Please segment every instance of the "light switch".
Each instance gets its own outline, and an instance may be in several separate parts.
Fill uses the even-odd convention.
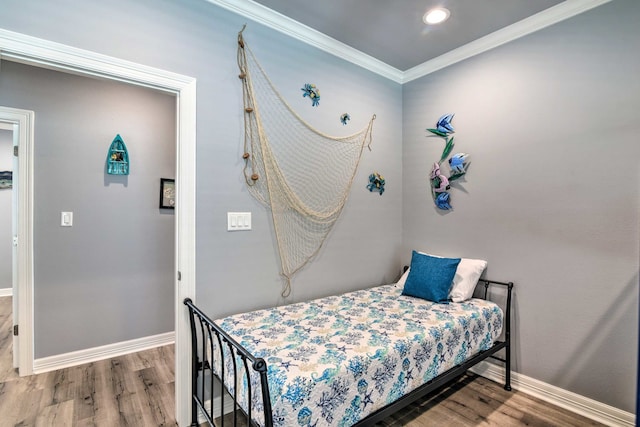
[[[61,212],[61,226],[70,227],[73,225],[73,212]]]
[[[244,231],[251,230],[251,212],[228,212],[228,231]]]

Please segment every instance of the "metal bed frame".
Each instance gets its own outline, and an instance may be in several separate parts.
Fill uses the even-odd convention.
[[[192,352],[192,403],[191,426],[198,426],[198,410],[209,425],[214,426],[214,417],[219,417],[218,425],[224,427],[225,406],[224,376],[223,352],[227,349],[228,355],[233,355],[233,372],[234,382],[238,384],[238,360],[243,365],[244,377],[248,386],[247,393],[252,396],[252,385],[249,377],[250,373],[249,365],[259,375],[265,423],[265,427],[273,427],[272,411],[267,376],[267,364],[265,360],[252,355],[196,306],[188,297],[183,303],[188,307],[190,314]],[[504,340],[495,342],[492,347],[477,354],[461,364],[452,368],[386,406],[370,414],[354,425],[358,427],[371,426],[428,394],[442,387],[463,374],[471,367],[488,358],[492,358],[503,362],[505,366],[505,390],[511,391],[511,304],[513,283],[480,279],[479,284],[484,284],[484,297],[487,301],[489,286],[494,285],[507,288]],[[242,411],[247,419],[243,424],[254,426],[252,419],[252,405],[249,404],[246,412],[238,403],[237,386],[231,396],[233,404],[233,427],[238,425],[238,410]],[[213,403],[215,377],[220,381],[220,412],[216,415]],[[220,365],[218,369],[214,369],[207,356],[215,351],[216,346],[220,354]],[[505,358],[497,357],[495,352],[505,349]],[[210,402],[209,409],[205,404],[208,395]]]

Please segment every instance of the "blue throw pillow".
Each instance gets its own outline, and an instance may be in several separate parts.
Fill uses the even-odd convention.
[[[439,303],[447,302],[449,297],[449,293],[457,267],[460,262],[461,258],[443,258],[430,256],[413,251],[409,274],[406,280],[402,294],[412,296]]]

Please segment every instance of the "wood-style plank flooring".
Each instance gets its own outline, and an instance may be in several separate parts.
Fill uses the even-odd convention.
[[[174,399],[174,349],[172,345],[61,370],[27,377],[19,377],[12,367],[12,332],[11,297],[0,297],[0,427],[17,426],[83,426],[127,427],[175,426]],[[441,427],[446,426],[599,426],[599,424],[519,392],[505,392],[499,384],[474,375],[465,375],[451,386],[421,400],[381,422],[379,426]]]
[[[450,386],[421,400],[416,402],[405,409],[389,417],[377,426],[398,426],[426,427],[445,426],[462,426],[466,427],[477,426],[544,426],[549,427],[572,426],[578,427],[589,426],[603,426],[601,424],[517,391],[506,392],[499,384],[474,374],[468,373]]]
[[[1,297],[0,305],[0,427],[11,426],[119,426],[175,426],[174,395],[174,349],[173,345],[158,348],[111,359],[27,377],[20,377],[12,367],[12,334],[11,297]]]

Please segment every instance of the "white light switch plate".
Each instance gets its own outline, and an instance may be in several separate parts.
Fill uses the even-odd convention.
[[[67,227],[71,227],[73,224],[73,212],[61,212],[61,226]]]
[[[228,231],[244,231],[251,230],[251,212],[228,212]]]

